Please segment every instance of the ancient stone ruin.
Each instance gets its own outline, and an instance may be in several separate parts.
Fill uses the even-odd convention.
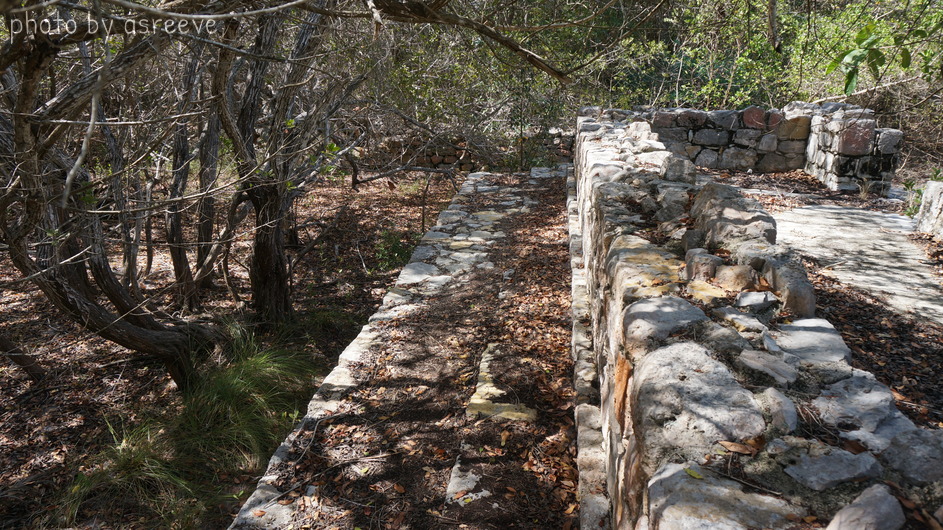
[[[609,115],[631,127],[633,122],[645,122],[667,150],[690,160],[699,166],[714,169],[751,170],[762,172],[776,172],[803,169],[834,190],[865,190],[876,193],[887,193],[894,175],[903,134],[899,129],[878,128],[872,110],[841,103],[816,104],[793,102],[783,108],[767,110],[754,106],[741,110],[660,109],[640,111],[610,110]],[[588,116],[601,113],[601,108],[585,108],[580,112]]]
[[[844,106],[792,104],[782,111],[747,110],[706,112],[683,109],[647,111],[584,109],[577,123],[574,170],[568,186],[573,274],[573,328],[582,528],[659,529],[702,528],[791,528],[805,520],[830,521],[828,529],[899,528],[906,522],[895,492],[937,507],[943,496],[943,433],[919,428],[897,409],[891,390],[867,372],[852,368],[850,349],[829,321],[816,317],[814,292],[805,271],[789,250],[776,244],[776,222],[756,201],[743,197],[738,190],[697,176],[693,162],[709,167],[764,171],[805,168],[835,189],[870,182],[882,188],[889,183],[901,138],[900,131],[876,128],[871,111]]]

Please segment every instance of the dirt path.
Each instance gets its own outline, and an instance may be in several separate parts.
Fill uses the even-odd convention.
[[[303,426],[280,449],[256,494],[245,504],[235,527],[300,528],[568,528],[578,520],[573,439],[569,298],[569,267],[565,207],[565,178],[558,172],[529,175],[471,175],[453,204],[423,240],[381,308],[348,350],[313,400]]]
[[[823,269],[843,283],[869,292],[883,299],[894,310],[918,319],[928,319],[943,326],[943,289],[931,268],[923,263],[926,259],[926,254],[907,237],[914,229],[913,220],[903,216],[861,209],[830,205],[818,205],[793,209],[775,214],[780,242],[817,259]]]

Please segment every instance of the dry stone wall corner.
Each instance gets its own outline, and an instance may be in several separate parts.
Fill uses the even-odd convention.
[[[925,466],[918,470],[894,448],[916,443],[923,461],[943,460],[943,435],[917,427],[893,407],[888,388],[850,365],[850,351],[831,323],[816,316],[815,293],[805,271],[789,250],[776,245],[776,221],[757,204],[729,186],[696,180],[689,160],[708,150],[723,161],[726,138],[766,161],[771,154],[793,163],[804,154],[797,143],[813,134],[814,116],[826,116],[833,130],[828,149],[843,157],[874,156],[884,132],[873,129],[868,112],[858,109],[793,104],[780,112],[761,109],[705,112],[680,109],[639,112],[586,108],[578,117],[569,200],[574,298],[574,348],[581,483],[600,485],[582,503],[595,516],[581,521],[582,528],[646,529],[792,527],[797,518],[813,515],[823,521],[835,518],[834,528],[849,528],[852,521],[865,521],[877,528],[898,528],[904,523],[894,497],[877,485],[883,480],[895,480],[913,497],[937,487],[943,493],[943,474]],[[834,447],[795,433],[808,431],[809,421],[831,426],[843,439]],[[735,462],[736,477],[716,461]],[[863,449],[854,454],[841,448],[846,442]],[[599,508],[609,502],[609,518],[600,518]],[[785,312],[792,322],[777,320]]]

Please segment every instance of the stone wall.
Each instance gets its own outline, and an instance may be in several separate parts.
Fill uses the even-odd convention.
[[[943,435],[919,428],[896,409],[890,389],[849,364],[851,353],[832,324],[815,316],[815,294],[806,274],[788,250],[777,246],[775,221],[755,202],[728,186],[697,179],[692,161],[668,150],[651,125],[621,111],[598,112],[578,118],[570,208],[574,267],[583,271],[574,274],[574,349],[581,492],[594,516],[581,519],[583,528],[598,528],[601,522],[620,529],[729,528],[791,528],[804,517],[833,521],[829,528],[898,528],[904,524],[903,510],[894,495],[908,496],[931,507],[943,502]],[[599,489],[603,489],[611,502],[609,520],[598,517]],[[777,121],[764,111],[764,125],[776,131],[787,118]],[[825,444],[814,433],[824,428],[838,437]],[[902,456],[919,450],[921,464]],[[881,481],[891,480],[901,488],[893,491]]]
[[[920,208],[918,215],[916,217],[916,231],[931,234],[938,239],[943,239],[943,182],[937,181],[928,181],[922,193]]]
[[[828,103],[820,105],[793,101],[782,109],[765,109],[754,106],[741,110],[658,109],[642,111],[614,110],[616,118],[627,121],[646,120],[667,150],[691,160],[698,166],[714,169],[753,170],[760,172],[778,172],[803,169],[834,190],[858,190],[862,187],[874,193],[886,192],[894,175],[903,134],[900,130],[877,128],[873,111],[848,104]],[[581,109],[582,114],[591,115],[602,111],[598,107]]]

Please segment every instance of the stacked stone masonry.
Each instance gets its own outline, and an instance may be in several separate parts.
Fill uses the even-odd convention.
[[[636,111],[626,110],[609,110],[611,115],[628,122],[645,121],[667,150],[691,160],[698,166],[714,169],[751,170],[762,172],[779,172],[802,169],[834,190],[865,190],[872,193],[887,193],[896,168],[903,134],[900,130],[877,127],[872,110],[841,103],[816,104],[793,102],[780,109],[768,110],[754,106],[741,110],[723,110],[707,111],[683,108]],[[586,115],[598,115],[603,109],[588,106],[580,111]]]
[[[671,117],[656,113],[654,122],[640,121],[632,112],[589,109],[578,120],[569,204],[574,278],[574,357],[576,361],[577,421],[583,509],[596,515],[582,519],[583,528],[653,529],[722,528],[792,528],[805,517],[830,522],[828,529],[900,528],[906,520],[898,496],[935,508],[943,502],[943,433],[919,428],[897,410],[891,390],[868,373],[850,366],[851,352],[829,321],[816,317],[815,294],[804,270],[788,249],[776,245],[776,221],[755,202],[729,187],[698,176],[688,156],[669,149],[656,129],[721,130],[702,125],[744,123],[771,128],[780,146],[780,125],[794,118],[752,110],[727,115],[671,110]],[[598,516],[598,506],[609,497],[609,521]],[[813,128],[811,118],[795,125],[798,130]]]

